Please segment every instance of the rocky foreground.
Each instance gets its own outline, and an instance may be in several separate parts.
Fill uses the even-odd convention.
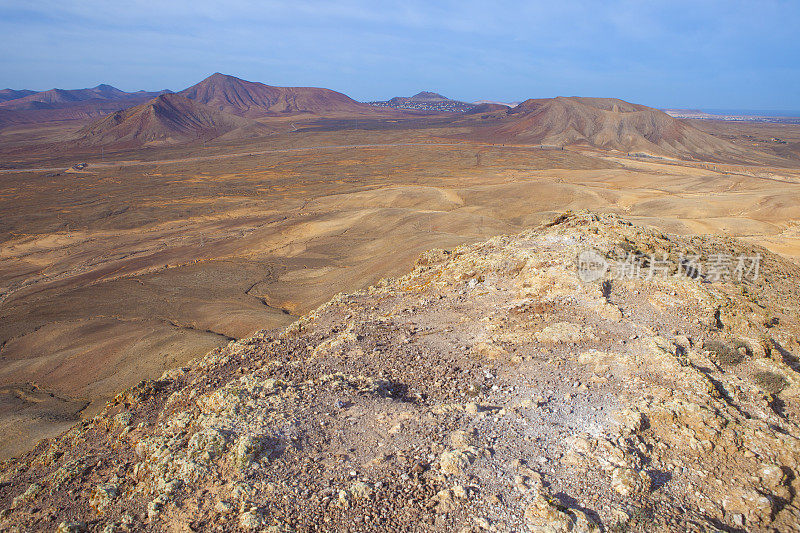
[[[0,528],[5,531],[501,531],[800,531],[798,460],[800,456],[799,292],[800,268],[774,255],[725,238],[681,238],[637,227],[615,216],[566,215],[539,229],[454,250],[426,252],[411,274],[351,295],[343,295],[279,333],[263,333],[212,352],[201,360],[120,394],[100,415],[2,467]],[[661,276],[623,276],[582,281],[575,259],[588,248],[610,260],[666,254],[670,264],[681,265],[681,255],[762,255],[757,279],[675,274],[678,266]]]

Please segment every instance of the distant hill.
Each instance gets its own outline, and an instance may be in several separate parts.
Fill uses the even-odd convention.
[[[0,103],[28,96],[36,93],[36,91],[28,90],[15,90],[7,88],[7,89],[0,90]]]
[[[140,105],[113,113],[79,130],[78,145],[111,145],[121,147],[133,147],[143,145],[182,143],[221,137],[231,138],[254,137],[275,131],[275,125],[269,123],[268,118],[299,114],[316,116],[363,115],[380,116],[379,112],[369,105],[357,102],[343,94],[325,88],[293,87],[278,87],[242,80],[233,76],[217,73],[178,93],[161,95]]]
[[[215,138],[231,131],[252,124],[248,119],[220,111],[177,94],[163,94],[143,104],[113,113],[80,130],[79,144],[133,146],[140,145],[169,144]]]
[[[476,104],[469,110],[465,112],[468,114],[494,113],[501,112],[506,112],[509,108],[506,104],[491,103],[486,103]]]
[[[243,80],[233,76],[216,73],[177,94],[189,99],[227,113],[252,118],[299,113],[308,113],[320,115],[328,115],[340,113],[370,114],[375,112],[370,106],[356,101],[341,93],[324,88],[302,87],[278,87]]]
[[[422,91],[410,97],[394,97],[387,102],[394,105],[399,105],[411,103],[436,103],[451,102],[455,101],[434,92]]]
[[[507,107],[513,107],[517,106],[520,102],[519,101],[513,102],[503,102],[491,100],[478,100],[471,103],[476,105],[485,104],[498,104]]]
[[[500,140],[559,146],[584,144],[605,149],[659,156],[689,158],[737,157],[747,158],[750,152],[736,145],[703,132],[659,110],[611,98],[558,97],[551,99],[530,99],[507,111],[510,120],[490,133]]]
[[[40,92],[26,91],[13,91],[17,93],[26,92],[24,96],[0,102],[0,125],[40,123],[46,122],[97,118],[112,112],[140,104],[167,91],[149,92],[144,91],[132,92],[125,92],[109,85],[102,84],[92,88],[68,90],[62,89],[52,89]]]
[[[377,101],[369,102],[370,105],[381,107],[389,107],[397,109],[439,112],[457,112],[461,113],[469,111],[476,106],[465,102],[450,99],[438,93],[426,91],[423,91],[409,97],[396,96],[386,101]]]
[[[92,88],[68,90],[55,88],[45,91],[32,93],[26,96],[3,102],[0,106],[5,109],[23,110],[32,109],[57,108],[67,104],[94,100],[107,101],[128,101],[132,99],[147,100],[165,92],[148,92],[142,91],[129,93],[106,84],[102,84]]]

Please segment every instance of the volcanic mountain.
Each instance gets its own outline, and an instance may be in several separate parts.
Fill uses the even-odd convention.
[[[439,103],[451,101],[450,99],[438,93],[426,91],[422,91],[410,97],[394,97],[387,102],[390,104],[395,105],[399,105],[411,103]]]
[[[142,145],[155,144],[167,144],[215,138],[235,129],[250,125],[251,121],[241,117],[220,111],[186,98],[178,94],[163,94],[143,104],[113,113],[80,130],[82,137],[78,142],[82,144]]]
[[[558,97],[551,99],[530,99],[509,110],[508,115],[513,119],[491,132],[494,137],[501,140],[559,146],[584,144],[600,148],[670,157],[714,159],[737,157],[741,159],[749,158],[749,152],[729,142],[703,132],[657,109],[609,98]]]
[[[88,119],[103,116],[109,113],[145,102],[167,91],[149,92],[144,91],[126,92],[109,85],[102,84],[92,88],[68,90],[62,89],[53,89],[41,92],[8,90],[0,92],[9,96],[18,95],[14,98],[8,98],[4,101],[0,98],[0,126],[8,124],[26,124],[56,121]]]
[[[15,90],[7,88],[7,89],[0,90],[0,103],[25,97],[36,93],[36,91],[28,90]]]
[[[18,110],[52,108],[77,102],[84,102],[93,100],[110,101],[146,100],[155,97],[165,91],[153,92],[140,91],[131,93],[122,91],[105,83],[92,88],[68,90],[56,88],[40,92],[32,92],[22,97],[17,97],[0,104],[1,108]]]
[[[216,73],[204,80],[178,93],[182,96],[199,103],[207,105],[217,110],[236,115],[253,118],[299,113],[309,113],[321,115],[328,115],[341,113],[358,114],[374,114],[374,109],[368,105],[356,101],[341,93],[324,88],[304,87],[278,87],[243,80],[233,76]]]

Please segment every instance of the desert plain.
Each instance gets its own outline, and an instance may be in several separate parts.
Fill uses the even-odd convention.
[[[15,456],[94,414],[118,392],[259,330],[284,327],[341,292],[349,292],[409,270],[421,252],[434,248],[446,249],[528,229],[563,212],[587,210],[624,215],[629,220],[677,234],[713,234],[738,237],[796,261],[800,255],[800,126],[699,120],[680,122],[741,150],[731,155],[676,157],[641,153],[573,139],[556,145],[508,134],[506,111],[491,107],[485,114],[427,114],[381,110],[371,113],[290,114],[259,121],[257,133],[170,144],[131,145],[75,142],[76,134],[95,118],[9,125],[0,130],[0,459]]]

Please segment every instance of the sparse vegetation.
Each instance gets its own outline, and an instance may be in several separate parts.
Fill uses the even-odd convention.
[[[714,361],[723,366],[732,366],[740,364],[744,360],[746,356],[751,355],[751,351],[745,342],[737,339],[724,341],[722,340],[714,340],[706,341],[703,345],[703,349],[711,353]]]
[[[777,394],[784,390],[789,384],[785,377],[777,373],[769,371],[761,371],[755,373],[753,376],[753,381],[766,392],[770,394]]]

